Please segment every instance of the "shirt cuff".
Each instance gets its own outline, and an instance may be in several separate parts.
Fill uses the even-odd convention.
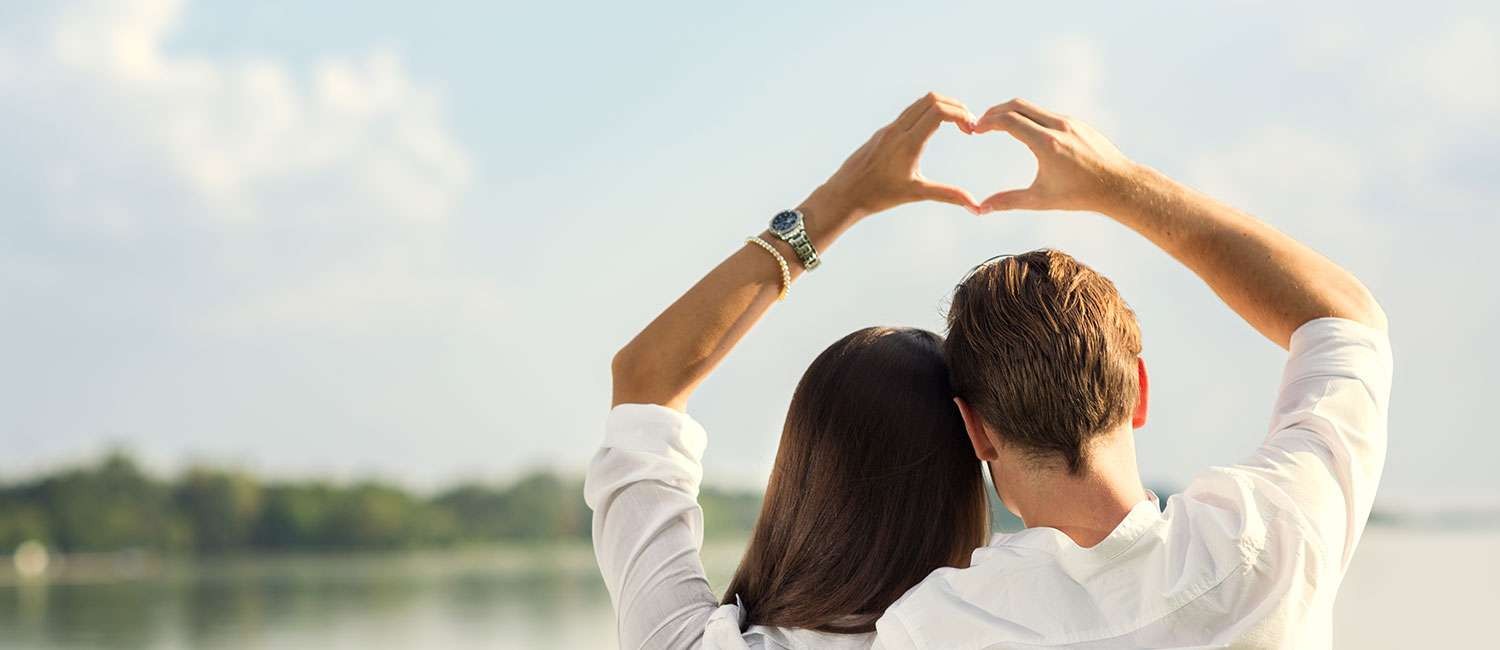
[[[621,404],[611,410],[606,421],[606,432],[603,447],[669,456],[684,457],[699,465],[707,445],[707,434],[701,425],[689,415],[663,406],[650,404]]]
[[[1315,377],[1343,377],[1362,381],[1374,396],[1382,397],[1390,392],[1392,369],[1392,354],[1388,335],[1384,332],[1355,321],[1341,318],[1327,317],[1312,320],[1300,326],[1291,336],[1288,359],[1283,373],[1282,386],[1286,387],[1296,382]]]

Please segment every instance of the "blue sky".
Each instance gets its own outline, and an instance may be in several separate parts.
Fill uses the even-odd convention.
[[[987,2],[870,7],[861,4],[325,2],[62,1],[0,11],[0,339],[0,477],[19,476],[125,444],[165,469],[204,459],[285,475],[383,476],[424,486],[462,477],[507,477],[534,465],[581,469],[601,434],[611,353],[774,211],[797,203],[873,130],[927,89],[954,96],[976,109],[1020,95],[1095,123],[1131,155],[1252,211],[1357,271],[1390,312],[1397,357],[1391,451],[1382,497],[1390,503],[1500,501],[1500,439],[1491,432],[1500,295],[1492,285],[1500,185],[1500,11],[1491,3],[1424,3],[1422,13],[1358,4],[1219,3],[1147,8],[1117,4],[1013,7]],[[1153,383],[1152,421],[1138,436],[1146,477],[1176,483],[1247,453],[1263,435],[1282,356],[1218,303],[1192,275],[1122,228],[1097,216],[1015,213],[976,218],[949,206],[918,204],[876,217],[849,234],[704,386],[690,407],[712,433],[706,469],[720,483],[761,484],[793,385],[818,350],[852,329],[878,323],[940,328],[945,291],[973,264],[998,252],[1059,246],[1111,275],[1140,316]],[[973,139],[945,129],[923,157],[924,172],[983,193],[1028,182],[1033,165],[1021,147],[999,135]]]

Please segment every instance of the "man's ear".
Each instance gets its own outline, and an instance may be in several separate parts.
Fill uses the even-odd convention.
[[[972,406],[961,398],[955,396],[954,401],[960,412],[967,432],[978,459],[985,461],[992,461],[998,458],[995,446],[990,439],[982,420]]]
[[[1138,429],[1146,424],[1148,409],[1149,382],[1145,363],[1143,357],[1138,357],[1137,362],[1139,393],[1132,417],[1132,427]]]

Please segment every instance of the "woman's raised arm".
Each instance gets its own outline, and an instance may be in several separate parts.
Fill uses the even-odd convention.
[[[783,274],[775,257],[749,241],[706,275],[616,354],[612,364],[614,405],[629,403],[657,404],[684,411],[688,397],[782,293]],[[825,251],[850,226],[867,216],[911,201],[934,200],[956,204],[977,213],[978,203],[963,189],[925,180],[918,170],[918,158],[926,142],[943,122],[953,122],[967,134],[973,129],[974,117],[961,103],[930,92],[906,109],[895,121],[879,130],[799,206],[808,238],[817,251]],[[790,283],[805,270],[793,248],[767,231],[759,238],[774,247],[787,264]]]

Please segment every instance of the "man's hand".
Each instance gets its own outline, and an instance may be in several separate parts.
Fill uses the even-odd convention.
[[[1025,189],[1002,191],[987,198],[981,206],[982,212],[1017,209],[1042,210],[1088,210],[1109,213],[1128,192],[1137,167],[1107,139],[1089,125],[1041,108],[1021,99],[1014,99],[989,109],[977,123],[974,133],[1005,131],[1027,146],[1038,160],[1037,178]]]
[[[906,109],[891,123],[876,131],[870,139],[850,156],[832,176],[812,194],[804,205],[808,220],[824,221],[822,227],[839,231],[867,216],[904,204],[922,200],[933,200],[961,206],[977,214],[980,206],[967,191],[956,186],[929,181],[919,172],[918,159],[927,142],[943,122],[952,122],[966,133],[973,133],[975,118],[961,102],[929,92]]]
[[[1089,126],[1039,108],[1023,100],[1013,100],[990,109],[979,122],[974,132],[1006,131],[1028,146],[1038,158],[1038,174],[1029,188],[1000,192],[985,200],[982,210],[1090,210],[1100,212],[1145,236],[1203,278],[1210,288],[1257,330],[1284,348],[1288,346],[1292,332],[1311,319],[1331,316],[1357,321],[1377,329],[1386,328],[1386,317],[1367,289],[1350,272],[1263,222],[1183,186],[1156,171],[1130,161],[1104,137]]]

